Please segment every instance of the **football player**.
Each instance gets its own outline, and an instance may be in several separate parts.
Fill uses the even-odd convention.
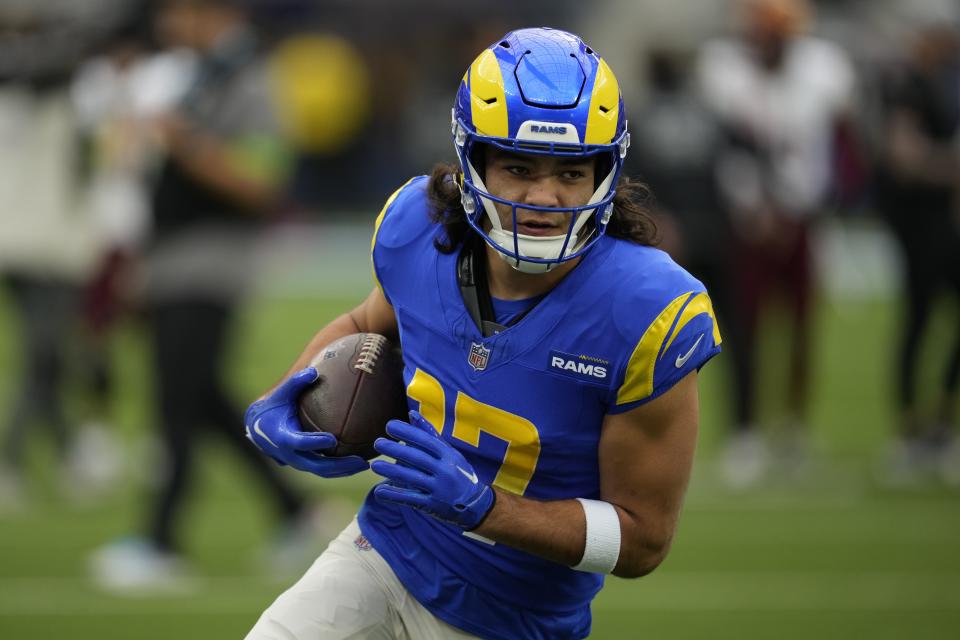
[[[511,32],[482,52],[462,77],[450,123],[459,163],[411,180],[390,197],[377,220],[371,249],[377,286],[362,304],[320,329],[279,387],[249,407],[246,420],[249,437],[268,455],[299,469],[331,478],[367,469],[364,459],[323,457],[335,440],[327,433],[301,433],[296,416],[296,396],[318,376],[307,364],[325,345],[347,334],[375,331],[402,342],[410,421],[390,421],[371,469],[384,478],[369,494],[356,518],[303,577],[266,610],[247,638],[584,638],[591,629],[590,603],[609,574],[627,578],[646,575],[662,562],[670,546],[690,473],[698,424],[697,370],[719,351],[720,338],[705,288],[651,244],[654,227],[637,202],[635,188],[619,176],[630,141],[618,81],[605,61],[576,35],[540,27]]]

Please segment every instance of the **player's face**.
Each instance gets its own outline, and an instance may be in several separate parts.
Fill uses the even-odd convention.
[[[485,183],[491,195],[524,204],[548,207],[577,207],[587,204],[595,189],[595,170],[596,158],[574,158],[515,153],[489,147],[485,155]],[[553,213],[517,208],[517,233],[532,236],[553,236],[567,234],[573,213]],[[510,206],[499,203],[495,203],[502,227],[508,231],[513,231],[513,214]]]

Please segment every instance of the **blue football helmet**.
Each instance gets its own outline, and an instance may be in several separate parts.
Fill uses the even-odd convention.
[[[461,81],[452,115],[452,133],[462,172],[462,201],[469,225],[513,267],[527,273],[543,273],[586,252],[604,233],[612,214],[615,189],[630,141],[619,84],[607,63],[575,34],[543,27],[512,31],[478,55]],[[474,165],[478,143],[514,152],[558,156],[597,156],[598,188],[585,206],[565,208],[528,205],[491,195],[484,184],[482,170]],[[565,235],[546,237],[517,234],[517,209],[573,215]],[[512,207],[513,229],[503,229],[494,202]],[[492,228],[484,231],[480,212],[485,212]],[[592,217],[593,225],[584,232],[584,226]]]

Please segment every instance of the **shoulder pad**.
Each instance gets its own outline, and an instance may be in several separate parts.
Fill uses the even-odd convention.
[[[620,289],[614,309],[614,320],[626,343],[634,346],[622,372],[622,378],[613,405],[627,408],[660,395],[692,370],[697,369],[718,352],[721,338],[710,299],[703,285],[661,251],[645,247],[645,260],[632,265],[633,275]]]

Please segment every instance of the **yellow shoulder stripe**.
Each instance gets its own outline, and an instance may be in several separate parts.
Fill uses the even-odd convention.
[[[676,337],[687,323],[695,317],[705,312],[711,318],[713,327],[713,340],[715,345],[720,345],[722,341],[718,326],[710,298],[706,293],[699,293],[686,305],[663,351],[665,353]]]
[[[416,177],[407,181],[390,196],[379,213],[376,219],[371,241],[371,265],[373,265],[372,258],[373,251],[376,244],[377,235],[386,213],[390,206],[398,196],[402,190],[406,188]],[[374,280],[378,287],[382,289],[374,267],[373,274]]]
[[[654,372],[659,354],[665,353],[680,332],[693,318],[705,313],[711,318],[713,329],[712,335],[715,346],[721,344],[721,338],[710,298],[706,293],[696,293],[688,292],[674,299],[647,328],[637,345],[628,363],[624,381],[617,394],[617,405],[641,400],[651,395],[654,388]]]
[[[688,292],[674,299],[647,328],[633,352],[628,364],[623,384],[618,391],[617,405],[640,400],[653,394],[654,369],[660,349],[684,303],[691,294]]]

